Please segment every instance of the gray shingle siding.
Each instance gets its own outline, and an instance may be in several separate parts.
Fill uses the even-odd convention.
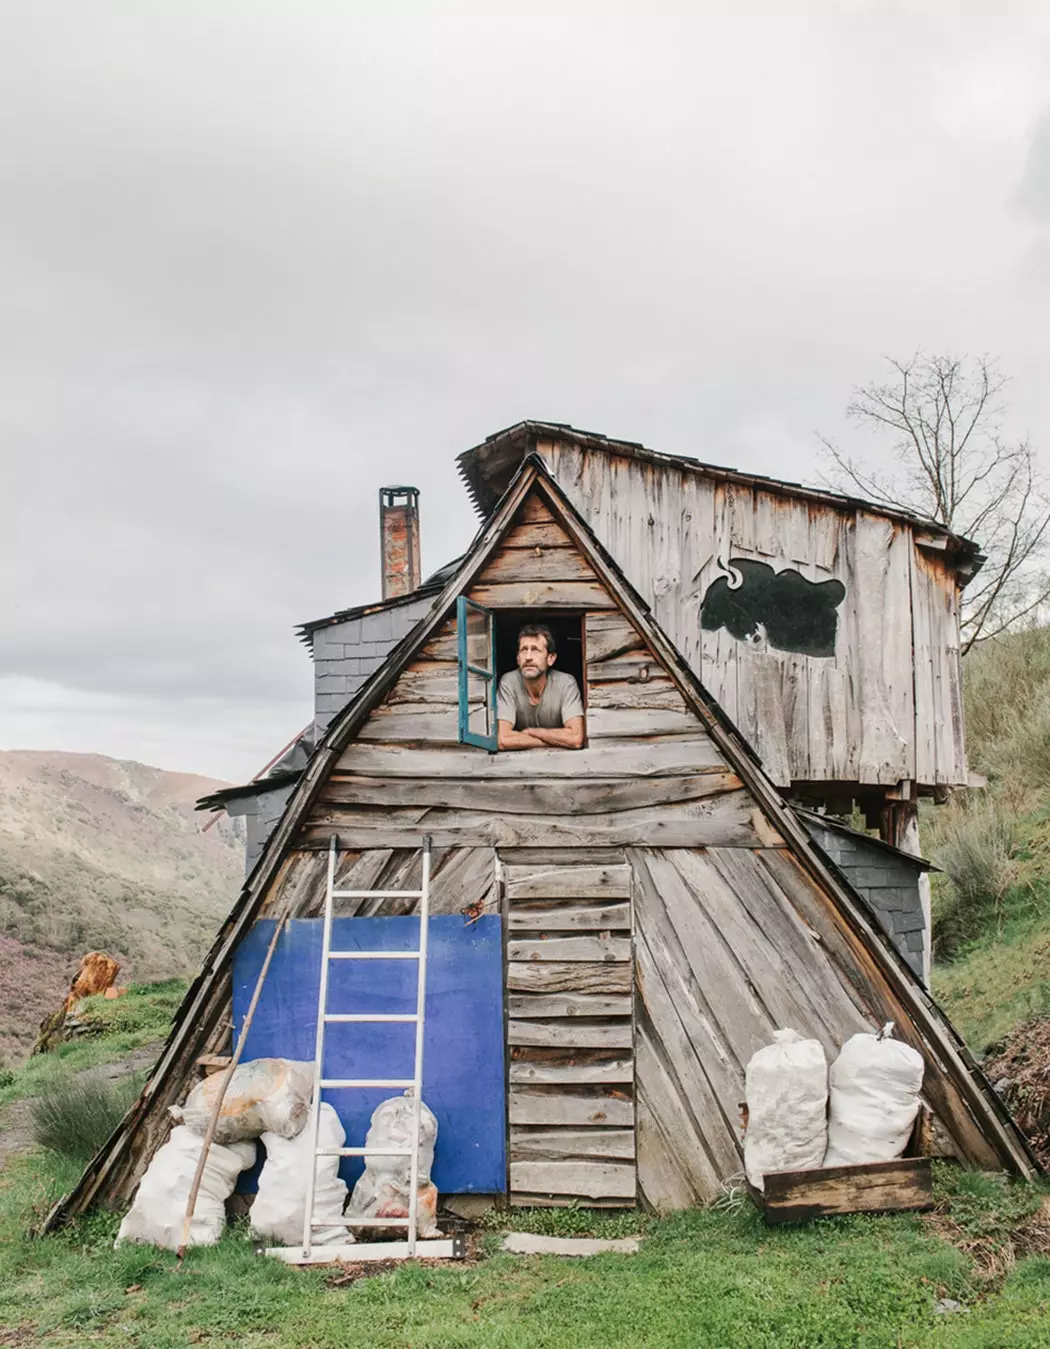
[[[245,876],[249,874],[260,857],[271,832],[276,827],[296,783],[287,783],[269,791],[264,790],[252,796],[236,798],[226,803],[226,812],[232,816],[244,816],[246,825]]]
[[[818,824],[809,817],[803,820],[810,833],[865,901],[896,948],[919,978],[923,978],[923,960],[927,939],[919,883],[923,868],[906,857],[882,847],[875,841],[869,842],[861,835]]]
[[[314,630],[312,639],[315,668],[315,726],[319,736],[368,679],[383,663],[391,651],[430,609],[433,595]]]

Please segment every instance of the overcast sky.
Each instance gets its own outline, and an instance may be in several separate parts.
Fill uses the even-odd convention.
[[[814,481],[820,472],[815,431],[837,434],[851,387],[878,374],[881,357],[915,350],[998,354],[1012,378],[1013,426],[1050,447],[1050,6],[1032,3],[596,3],[367,3],[363,0],[5,0],[0,6],[0,451],[5,499],[0,644],[0,746],[94,751],[236,780],[247,779],[311,717],[311,664],[292,632],[296,623],[379,597],[377,490],[386,481],[420,486],[424,569],[432,570],[463,549],[476,524],[454,469],[455,454],[522,417],[554,420],[747,469]]]

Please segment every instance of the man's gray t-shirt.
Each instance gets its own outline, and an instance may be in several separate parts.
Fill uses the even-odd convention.
[[[548,671],[546,685],[540,701],[534,705],[530,701],[521,670],[514,670],[503,676],[499,681],[497,719],[511,723],[515,730],[525,730],[531,727],[550,729],[563,728],[569,718],[584,716],[584,707],[576,680],[568,673],[555,670]]]

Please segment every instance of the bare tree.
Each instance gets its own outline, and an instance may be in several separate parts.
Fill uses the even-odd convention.
[[[978,641],[998,635],[1033,615],[1050,594],[1044,562],[1050,538],[1050,504],[1028,439],[1012,441],[1002,433],[1003,393],[1008,381],[994,361],[984,357],[973,362],[918,352],[909,361],[888,360],[893,372],[888,381],[856,388],[846,409],[850,420],[887,438],[876,465],[843,452],[827,438],[821,437],[831,469],[829,477],[841,490],[858,491],[873,501],[930,518],[979,544],[987,559],[974,581],[964,591],[961,624],[964,654]]]

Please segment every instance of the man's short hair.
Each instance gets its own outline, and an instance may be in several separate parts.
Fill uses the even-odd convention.
[[[517,641],[519,648],[522,638],[527,637],[541,638],[545,640],[548,655],[556,655],[557,651],[555,639],[550,629],[546,625],[526,624],[519,629]]]

